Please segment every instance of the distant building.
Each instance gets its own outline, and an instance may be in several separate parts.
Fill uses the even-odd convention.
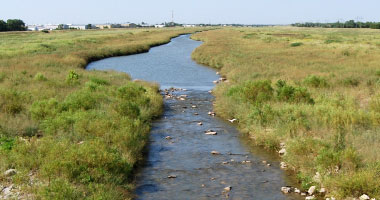
[[[133,23],[128,23],[124,24],[121,24],[121,27],[124,28],[136,28],[137,26],[137,24]]]
[[[111,27],[111,25],[109,24],[103,24],[99,25],[96,25],[97,28],[102,29],[110,29]]]
[[[71,29],[75,29],[84,30],[89,29],[88,25],[69,25],[70,30]]]
[[[185,24],[185,25],[182,26],[188,28],[191,27],[195,27],[196,25]]]
[[[153,26],[155,26],[155,28],[164,28],[166,26],[161,24],[157,24]]]

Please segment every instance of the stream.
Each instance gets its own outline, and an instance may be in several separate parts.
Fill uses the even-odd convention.
[[[297,185],[294,179],[279,167],[279,159],[277,155],[254,146],[250,145],[249,138],[238,132],[234,124],[209,114],[213,109],[212,103],[214,98],[208,91],[214,87],[213,81],[220,79],[215,70],[196,64],[191,58],[192,51],[203,43],[202,42],[191,40],[189,35],[183,35],[173,39],[167,44],[152,48],[149,52],[140,54],[109,58],[90,63],[86,69],[91,70],[114,70],[128,73],[134,78],[159,83],[162,91],[166,91],[164,106],[165,111],[161,118],[153,123],[150,135],[149,152],[146,158],[145,164],[138,172],[136,180],[136,199],[267,199],[301,199],[298,195],[284,195],[280,190],[282,186],[291,185]],[[205,135],[206,130],[212,130],[217,135]],[[169,88],[182,88],[175,90]],[[217,154],[211,154],[215,150]]]

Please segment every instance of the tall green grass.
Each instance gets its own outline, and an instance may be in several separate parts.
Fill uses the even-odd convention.
[[[378,73],[379,68],[380,50],[377,45],[380,41],[377,30],[314,29],[283,27],[272,28],[228,28],[194,34],[193,38],[206,42],[194,51],[192,56],[198,62],[218,69],[229,81],[219,84],[213,93],[216,97],[215,108],[219,115],[225,118],[238,118],[239,128],[250,135],[256,144],[272,150],[280,150],[280,143],[285,143],[287,152],[283,159],[291,169],[295,170],[303,188],[306,189],[312,185],[328,188],[328,195],[340,198],[357,197],[365,193],[371,197],[380,198],[380,103],[380,79]],[[313,179],[317,171],[321,176],[321,180]]]
[[[136,166],[142,159],[143,150],[147,141],[151,120],[162,112],[162,98],[158,92],[159,86],[143,82],[133,82],[128,75],[110,71],[105,72],[84,70],[85,65],[90,61],[112,56],[133,54],[147,51],[150,47],[169,42],[171,38],[181,34],[194,32],[201,29],[130,29],[128,30],[54,31],[49,33],[31,32],[9,33],[0,33],[0,172],[0,183],[5,186],[12,184],[34,199],[125,199],[133,197],[130,193],[133,188],[133,172]],[[5,177],[3,172],[12,167],[19,172],[11,177]]]

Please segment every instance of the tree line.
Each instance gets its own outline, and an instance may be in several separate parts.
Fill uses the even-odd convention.
[[[292,24],[292,26],[301,27],[314,27],[333,28],[365,28],[380,29],[380,22],[363,22],[351,20],[348,21],[344,22],[342,22],[326,23],[314,23],[310,22],[302,23],[296,23]]]
[[[24,22],[22,20],[18,19],[9,19],[5,22],[4,20],[0,20],[0,32],[9,31],[26,31],[27,29]]]

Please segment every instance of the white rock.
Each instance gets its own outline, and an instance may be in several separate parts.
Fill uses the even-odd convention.
[[[280,164],[280,168],[285,169],[287,168],[287,164],[285,162],[281,162]]]
[[[297,187],[296,189],[295,187],[294,192],[300,194],[301,192]]]
[[[285,194],[287,194],[291,192],[291,188],[289,187],[281,187],[281,191]]]
[[[170,136],[166,136],[165,139],[170,140],[173,138]]]
[[[314,181],[320,183],[321,181],[321,176],[319,172],[316,172],[315,176],[313,178]]]
[[[326,193],[326,189],[325,188],[321,188],[319,191],[319,193]]]
[[[234,118],[234,119],[227,120],[230,122],[233,123],[238,120]]]
[[[175,175],[169,175],[168,178],[172,179],[173,178],[177,178],[177,176]]]
[[[197,106],[196,105],[192,105],[192,108],[197,108]]]
[[[280,155],[285,155],[286,154],[286,150],[287,149],[283,148],[278,152]]]
[[[208,135],[217,135],[217,132],[210,130],[208,131],[206,131],[205,134]]]
[[[15,169],[9,169],[5,171],[4,174],[6,176],[12,176],[16,174],[17,172],[17,170]]]
[[[315,196],[308,196],[304,199],[307,200],[311,200],[315,199]]]
[[[231,191],[232,189],[232,187],[230,186],[228,186],[223,189],[226,191]]]
[[[361,200],[370,200],[370,197],[368,195],[364,194],[358,198]]]
[[[301,193],[301,196],[306,196],[308,194],[304,193]]]
[[[204,124],[201,122],[196,123],[201,126]]]
[[[220,152],[216,151],[211,151],[211,154],[216,155],[220,155]]]
[[[309,196],[310,195],[313,195],[316,189],[316,186],[311,186],[308,191]]]

